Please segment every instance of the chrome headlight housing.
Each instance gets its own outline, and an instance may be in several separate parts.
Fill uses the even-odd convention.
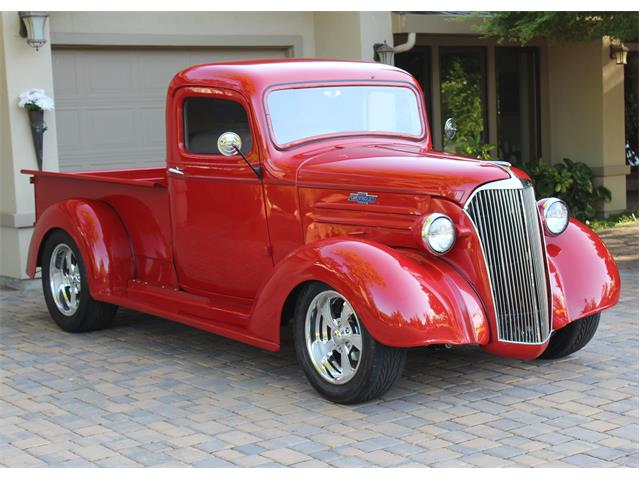
[[[451,250],[456,240],[456,230],[452,221],[447,215],[440,213],[434,213],[427,216],[423,222],[421,232],[421,238],[424,245],[428,250],[435,254],[440,255],[444,254]]]
[[[568,208],[565,202],[557,198],[548,198],[540,201],[539,203],[545,230],[552,235],[559,235],[565,231],[569,222],[569,215]]]

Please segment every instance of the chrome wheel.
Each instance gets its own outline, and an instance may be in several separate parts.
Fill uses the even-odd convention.
[[[320,293],[313,298],[306,313],[305,326],[305,333],[306,347],[311,360],[316,370],[324,380],[334,384],[345,384],[353,378],[359,367],[362,350],[362,338],[360,324],[356,314],[350,304],[342,295],[335,291],[329,290]]]
[[[81,281],[81,274],[77,259],[71,248],[65,244],[58,244],[52,253],[49,268],[49,281],[52,297],[58,310],[66,316],[70,316],[74,315],[78,308],[80,303]]]

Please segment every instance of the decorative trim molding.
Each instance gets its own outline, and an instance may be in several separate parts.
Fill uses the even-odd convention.
[[[0,288],[7,289],[23,291],[28,290],[36,290],[41,288],[41,284],[40,275],[38,274],[37,278],[33,279],[28,278],[26,279],[22,279],[0,275]]]
[[[194,47],[244,48],[261,49],[282,48],[288,50],[287,57],[302,57],[303,36],[297,35],[193,35],[127,34],[75,33],[51,32],[51,43],[53,47],[75,47],[79,46],[98,47]]]
[[[15,228],[31,228],[34,226],[35,218],[35,213],[33,212],[18,213],[14,214],[1,212],[0,215],[0,226],[4,227]]]
[[[604,177],[621,176],[625,176],[630,174],[630,165],[606,165],[604,166],[600,166],[592,167],[592,170],[594,177]]]

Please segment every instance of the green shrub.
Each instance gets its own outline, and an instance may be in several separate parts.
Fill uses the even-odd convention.
[[[523,170],[532,178],[537,198],[556,197],[565,201],[569,207],[570,215],[582,221],[586,221],[596,217],[596,205],[600,202],[611,201],[611,193],[606,187],[593,185],[593,174],[591,168],[583,162],[575,162],[565,157],[562,163],[552,165],[542,160],[533,161],[514,165]]]
[[[454,149],[457,154],[471,157],[484,160],[489,160],[494,158],[494,152],[497,146],[490,144],[484,144],[481,140],[479,135],[472,138],[468,136],[459,138],[455,144]]]

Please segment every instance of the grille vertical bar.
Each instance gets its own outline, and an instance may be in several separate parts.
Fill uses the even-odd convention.
[[[534,192],[530,185],[520,189],[516,188],[500,189],[485,188],[477,192],[465,208],[475,225],[483,248],[488,267],[497,318],[498,337],[501,341],[532,344],[543,343],[550,335],[550,323],[545,256]]]

